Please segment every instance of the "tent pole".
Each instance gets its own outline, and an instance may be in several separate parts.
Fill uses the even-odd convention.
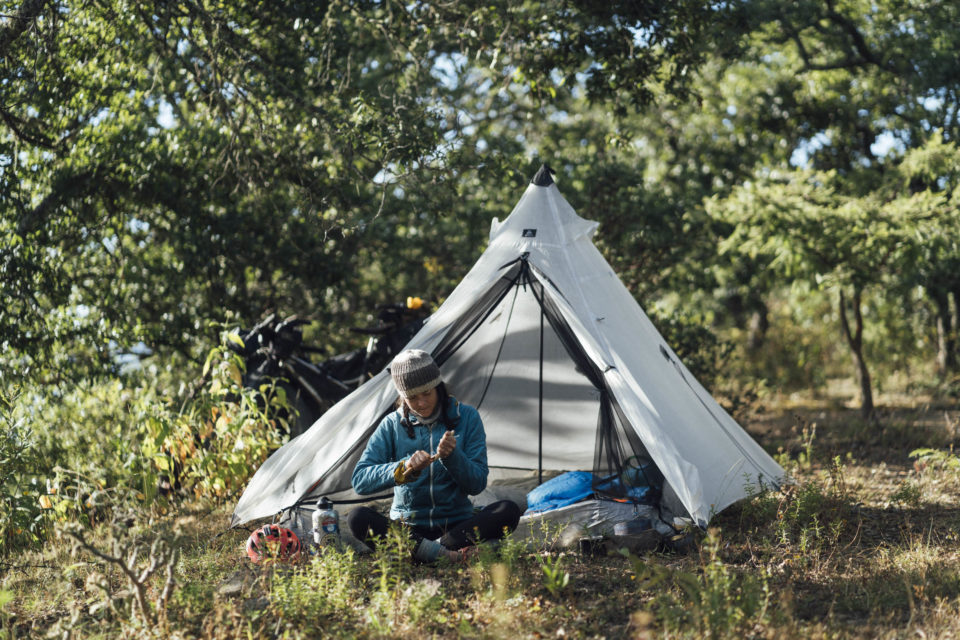
[[[543,466],[542,461],[543,456],[542,451],[543,429],[543,368],[544,364],[543,359],[544,329],[544,311],[542,301],[540,307],[541,311],[540,322],[539,366],[539,391],[538,420],[538,485],[542,483]]]

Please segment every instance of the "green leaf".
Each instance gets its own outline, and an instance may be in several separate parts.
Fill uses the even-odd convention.
[[[156,454],[153,458],[154,463],[157,468],[162,471],[170,471],[170,462],[169,458],[165,455],[161,454]]]
[[[206,377],[209,372],[212,363],[215,356],[217,355],[218,351],[217,349],[211,349],[207,356],[203,366],[202,373],[202,377]]]
[[[229,362],[226,367],[226,373],[229,379],[234,382],[238,386],[242,384],[242,376],[239,367],[233,362]]]

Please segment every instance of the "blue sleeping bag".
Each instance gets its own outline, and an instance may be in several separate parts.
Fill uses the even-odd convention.
[[[527,495],[527,513],[542,512],[570,505],[592,496],[596,491],[603,495],[612,495],[616,500],[621,498],[636,503],[654,503],[657,499],[664,478],[652,464],[637,468],[631,468],[624,471],[622,478],[615,475],[597,480],[595,487],[592,473],[584,471],[567,472],[553,478],[530,491]],[[654,483],[652,489],[647,483]]]
[[[585,499],[593,494],[592,484],[592,473],[584,471],[573,471],[559,475],[531,490],[527,495],[527,513],[546,511],[570,505]]]

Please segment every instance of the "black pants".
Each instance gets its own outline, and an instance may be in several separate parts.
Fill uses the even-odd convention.
[[[508,499],[490,504],[471,517],[447,527],[437,527],[404,525],[412,539],[418,544],[423,539],[437,539],[446,548],[456,550],[473,545],[480,541],[501,539],[505,535],[505,531],[514,531],[522,514],[518,505]],[[390,522],[388,518],[369,507],[359,507],[348,513],[347,523],[353,536],[374,548],[377,537],[386,535]]]

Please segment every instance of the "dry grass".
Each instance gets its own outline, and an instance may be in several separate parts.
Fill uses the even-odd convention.
[[[157,628],[147,628],[124,604],[124,576],[81,551],[72,555],[66,541],[51,542],[43,552],[9,559],[0,572],[0,589],[15,596],[0,613],[0,637],[190,637],[217,638],[302,637],[655,638],[660,637],[855,638],[960,637],[960,501],[960,472],[946,464],[919,462],[909,454],[922,446],[948,451],[958,442],[959,409],[918,402],[884,410],[877,422],[863,421],[853,409],[825,401],[812,407],[795,404],[750,417],[747,428],[788,466],[799,483],[782,493],[761,496],[719,514],[699,551],[683,556],[654,552],[639,558],[585,556],[554,552],[550,558],[570,577],[567,586],[552,589],[536,557],[509,548],[485,554],[468,567],[416,567],[401,558],[321,558],[295,568],[254,569],[241,556],[245,531],[227,531],[227,509],[139,523],[128,533],[144,539],[161,533],[175,539],[182,552],[176,567],[176,589]],[[95,574],[105,577],[117,606],[97,608],[105,593],[94,584]],[[386,581],[381,574],[385,566],[393,567]]]

